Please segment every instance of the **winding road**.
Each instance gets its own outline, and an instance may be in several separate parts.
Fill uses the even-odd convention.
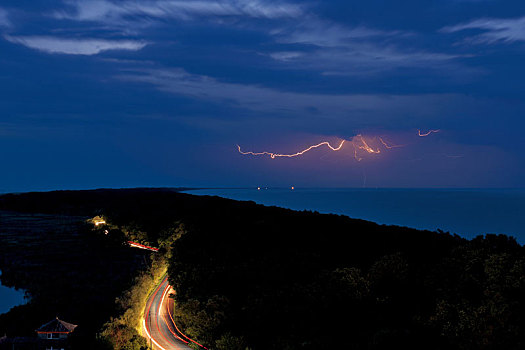
[[[167,277],[165,277],[149,298],[146,305],[143,323],[143,327],[146,338],[153,349],[167,350],[176,349],[192,350],[187,344],[192,343],[198,344],[179,332],[171,314],[169,307],[170,302],[168,297],[171,287],[168,283]]]
[[[182,333],[175,323],[172,313],[173,306],[173,300],[168,297],[169,292],[174,290],[169,284],[167,275],[166,275],[147,300],[142,322],[143,333],[152,349],[163,350],[193,350],[187,344],[197,345],[199,347],[206,350],[208,349]],[[141,244],[136,242],[128,241],[130,247],[143,249],[158,253],[159,249]],[[94,220],[94,226],[106,225],[106,220]],[[108,235],[108,230],[105,230],[105,234]]]

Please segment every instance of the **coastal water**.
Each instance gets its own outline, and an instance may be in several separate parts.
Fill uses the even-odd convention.
[[[20,290],[16,290],[16,289],[4,286],[0,284],[0,314],[4,313],[10,310],[12,307],[23,304],[25,301],[24,296],[24,292]]]
[[[525,244],[525,190],[495,190],[417,189],[273,189],[208,189],[187,191],[187,193],[199,195],[213,195],[238,200],[249,200],[264,205],[277,206],[297,210],[310,210],[325,213],[341,214],[356,218],[373,221],[378,223],[404,226],[421,229],[435,230],[439,229],[469,238],[488,233],[502,233],[516,237],[521,244]]]

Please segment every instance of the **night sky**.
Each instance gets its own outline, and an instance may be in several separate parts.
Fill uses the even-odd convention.
[[[525,2],[521,0],[352,1],[190,0],[113,1],[107,0],[2,0],[0,7],[0,192],[10,191],[145,186],[275,186],[322,187],[523,187],[525,110]],[[335,152],[321,146],[299,157],[274,159],[240,154],[236,147],[255,152],[294,153],[322,141],[350,140],[358,134],[375,144],[379,137],[398,147],[357,158],[350,146]],[[441,131],[422,138],[418,134],[432,129]]]

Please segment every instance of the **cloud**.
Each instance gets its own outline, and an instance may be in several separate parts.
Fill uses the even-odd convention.
[[[4,9],[0,8],[0,27],[10,27],[11,25],[11,23],[9,19],[9,15],[7,11]]]
[[[437,68],[447,65],[460,56],[441,53],[428,52],[414,49],[401,48],[400,43],[411,34],[398,31],[382,31],[371,28],[362,27],[349,28],[341,25],[319,20],[311,20],[301,24],[271,31],[271,35],[275,36],[277,42],[284,44],[299,45],[308,45],[299,55],[294,51],[281,51],[267,54],[274,59],[305,69],[312,69],[323,70],[325,74],[332,75],[366,74],[388,70],[401,67],[418,68]]]
[[[266,119],[273,115],[288,115],[302,118],[308,116],[328,120],[344,120],[345,124],[381,126],[385,121],[400,120],[410,123],[411,119],[420,117],[439,118],[445,106],[456,105],[458,96],[445,94],[409,95],[351,94],[331,94],[303,93],[278,90],[261,86],[223,82],[211,77],[192,74],[182,69],[139,69],[121,74],[115,77],[122,81],[143,83],[151,85],[161,91],[198,100],[218,103],[227,106],[240,108],[263,113]]]
[[[302,14],[302,6],[282,2],[255,0],[147,0],[143,1],[131,0],[120,1],[100,0],[89,1],[77,0],[69,0],[65,2],[72,8],[69,10],[56,12],[55,17],[63,19],[69,19],[81,21],[91,21],[112,24],[116,22],[125,22],[129,19],[137,20],[137,16],[156,18],[172,18],[184,20],[189,20],[202,17],[229,17],[272,18],[294,17]]]
[[[288,44],[303,44],[314,45],[320,47],[333,47],[350,46],[354,41],[375,38],[387,37],[398,34],[400,32],[389,32],[381,31],[365,27],[361,27],[349,28],[338,24],[316,19],[309,19],[309,20],[287,27],[271,31],[271,35],[275,36],[278,42]]]
[[[304,53],[296,51],[283,51],[281,52],[275,52],[268,54],[272,59],[279,61],[285,61],[283,62],[291,61],[304,55]]]
[[[385,31],[363,26],[350,27],[321,18],[303,6],[283,1],[243,0],[126,0],[122,1],[104,0],[83,1],[79,0],[65,0],[70,8],[55,13],[56,18],[102,23],[105,28],[124,28],[124,33],[141,34],[133,31],[157,21],[169,26],[167,19],[193,20],[205,18],[222,18],[228,17],[245,18],[253,21],[221,21],[222,24],[233,26],[242,31],[251,30],[269,35],[270,40],[279,45],[279,50],[262,53],[284,66],[294,64],[293,69],[309,69],[331,75],[373,74],[401,67],[417,68],[421,67],[440,68],[459,56],[401,48],[399,43],[412,34],[399,31]],[[256,18],[277,20],[253,23]]]
[[[525,17],[510,19],[492,19],[488,18],[475,20],[470,22],[442,28],[440,32],[448,33],[452,33],[467,30],[479,30],[484,31],[484,33],[471,37],[472,41],[479,43],[512,42],[521,41],[525,41]]]
[[[122,50],[137,51],[145,47],[147,43],[142,41],[126,40],[114,40],[92,39],[69,39],[47,36],[11,36],[5,35],[5,39],[13,43],[20,44],[33,49],[52,54],[56,53],[60,54],[81,55],[95,55],[104,51],[115,50]]]
[[[436,53],[407,49],[403,50],[393,45],[383,45],[372,43],[357,43],[351,47],[329,48],[322,48],[296,55],[290,54],[286,52],[277,52],[269,55],[274,59],[286,63],[296,68],[322,70],[324,75],[355,75],[379,73],[398,68],[415,68],[438,69],[442,68],[449,69],[456,64],[453,60],[462,56],[440,53]]]

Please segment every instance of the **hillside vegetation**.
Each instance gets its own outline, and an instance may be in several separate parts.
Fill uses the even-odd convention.
[[[0,196],[0,209],[68,215],[103,215],[115,225],[123,227],[145,243],[162,245],[165,251],[169,250],[168,267],[169,278],[176,291],[176,319],[185,332],[212,349],[363,349],[390,349],[394,347],[437,349],[521,349],[525,343],[525,251],[514,239],[501,235],[481,236],[471,241],[442,232],[419,231],[401,227],[385,226],[341,216],[294,211],[211,197],[197,197],[162,189],[152,190],[128,190],[68,191]]]

